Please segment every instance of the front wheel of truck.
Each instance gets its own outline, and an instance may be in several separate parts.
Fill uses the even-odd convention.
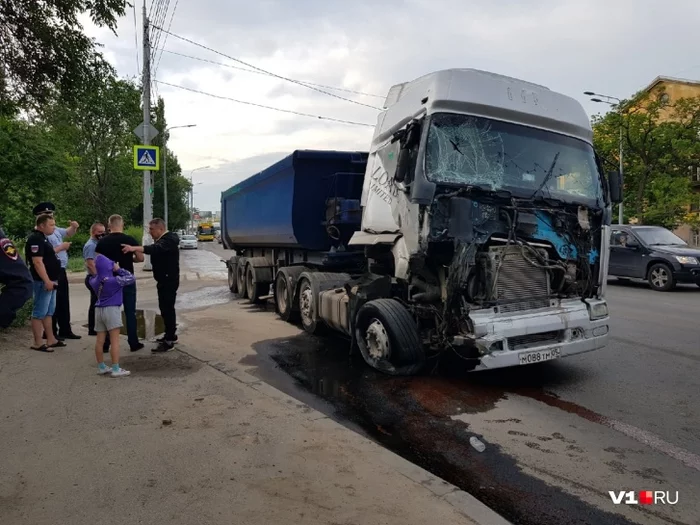
[[[414,320],[406,308],[399,302],[393,299],[377,299],[364,304],[359,310],[355,325],[355,337],[363,357],[369,365],[385,373],[392,375],[414,375],[421,370],[425,362],[425,352]]]

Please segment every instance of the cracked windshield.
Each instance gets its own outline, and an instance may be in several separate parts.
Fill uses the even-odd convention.
[[[429,181],[454,185],[473,185],[487,187],[492,190],[507,190],[520,197],[542,197],[596,205],[602,198],[602,190],[592,147],[582,141],[550,132],[490,119],[462,115],[438,114],[433,116],[430,126],[426,155],[426,173]]]

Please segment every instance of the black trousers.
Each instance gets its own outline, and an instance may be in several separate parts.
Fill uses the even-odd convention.
[[[165,332],[164,336],[166,341],[174,341],[177,327],[175,304],[177,295],[177,291],[179,287],[179,280],[158,281],[157,288],[159,307],[164,324]]]
[[[52,319],[53,331],[55,335],[60,336],[73,334],[70,321],[70,309],[69,286],[66,270],[63,267],[59,275],[56,297],[56,307],[54,315]]]
[[[88,329],[91,334],[95,332],[95,307],[97,300],[97,296],[92,288],[89,283],[90,275],[88,274],[85,279],[85,287],[89,290],[90,296],[90,302],[88,314]]]

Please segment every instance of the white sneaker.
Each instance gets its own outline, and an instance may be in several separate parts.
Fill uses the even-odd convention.
[[[111,372],[111,367],[107,367],[107,366],[103,368],[99,368],[98,366],[98,372],[97,370],[98,375],[103,375],[110,374]]]
[[[117,371],[112,370],[111,373],[111,377],[125,377],[130,375],[130,371],[124,369],[120,367]]]

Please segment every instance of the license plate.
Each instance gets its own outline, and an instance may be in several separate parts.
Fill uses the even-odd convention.
[[[519,353],[519,364],[522,365],[537,363],[555,359],[561,357],[561,348],[553,348],[551,349],[538,351],[524,352]]]

